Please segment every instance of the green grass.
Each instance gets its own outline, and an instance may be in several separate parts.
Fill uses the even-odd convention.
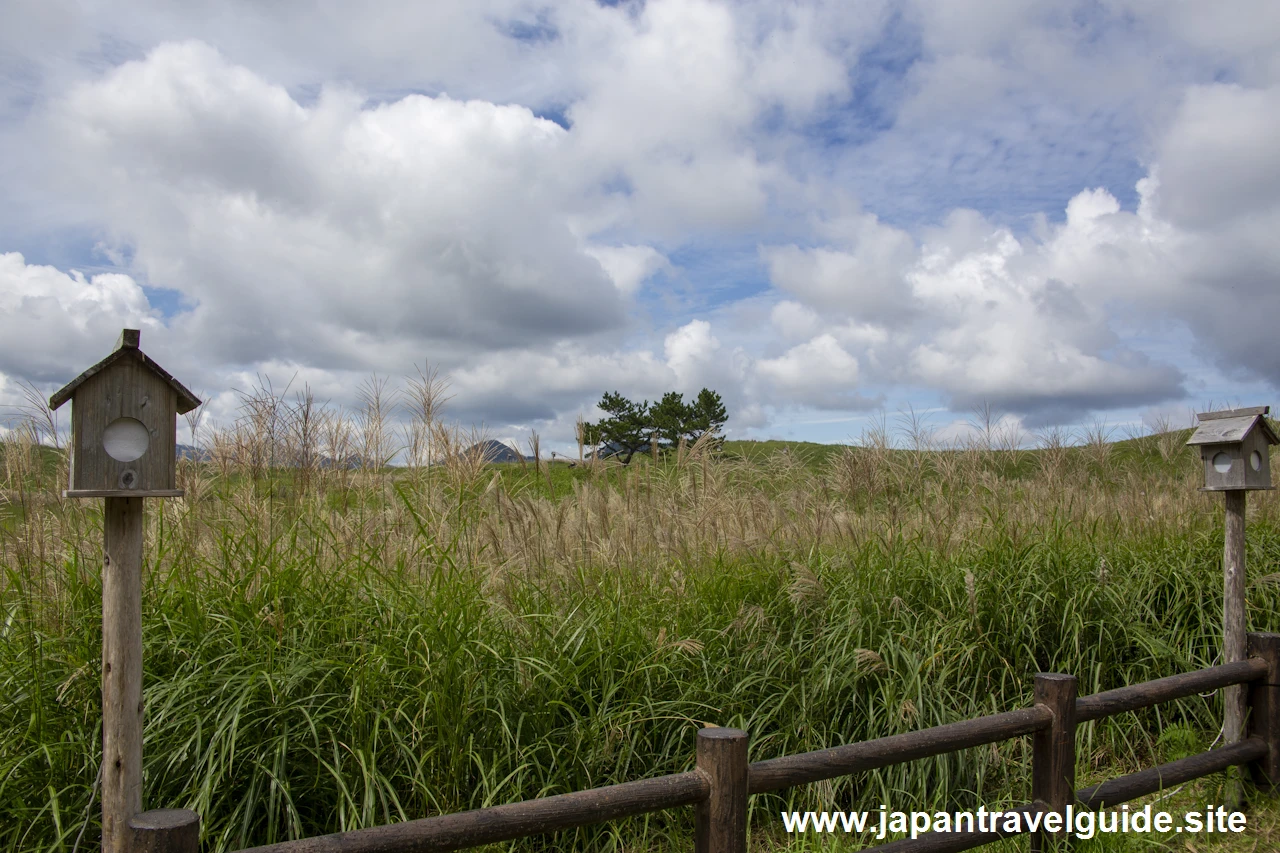
[[[743,440],[741,441],[725,441],[724,446],[724,454],[731,458],[738,458],[757,463],[765,461],[776,454],[784,451],[794,455],[815,470],[819,470],[830,458],[841,450],[841,446],[804,442],[773,440],[755,441]]]
[[[752,761],[882,736],[1026,705],[1035,671],[1074,672],[1083,694],[1213,664],[1221,633],[1220,510],[1194,489],[1195,461],[1139,443],[1113,446],[1102,459],[1074,449],[1060,465],[1034,453],[946,458],[923,452],[790,448],[787,456],[729,443],[723,459],[616,468],[491,466],[462,482],[433,471],[363,472],[301,486],[289,471],[260,482],[183,468],[193,499],[149,506],[144,593],[146,806],[192,807],[202,814],[205,849],[222,850],[507,802],[687,770],[701,725],[739,726],[750,732]],[[69,851],[83,828],[85,850],[96,845],[98,806],[90,803],[100,747],[100,516],[96,501],[64,502],[43,466],[0,527],[0,696],[0,848]],[[781,808],[963,807],[1027,799],[1029,743],[1021,739],[753,799],[755,843],[803,849],[820,841],[778,838]],[[1081,785],[1160,761],[1213,740],[1220,712],[1216,695],[1083,725],[1078,735]],[[1249,526],[1250,628],[1280,631],[1280,586],[1266,579],[1280,563],[1280,528],[1272,495],[1256,494]],[[581,849],[690,848],[691,812],[684,810],[528,842],[523,846]]]

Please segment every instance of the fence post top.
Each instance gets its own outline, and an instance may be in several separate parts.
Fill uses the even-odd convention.
[[[1035,678],[1042,681],[1065,682],[1073,682],[1077,680],[1076,676],[1071,674],[1057,673],[1049,673],[1041,672],[1035,674]]]
[[[200,819],[197,813],[188,809],[162,808],[137,813],[129,821],[130,827],[135,830],[171,830],[199,823]]]
[[[747,738],[747,732],[741,729],[724,727],[705,727],[698,730],[698,738],[701,740],[713,739],[722,740],[729,740],[743,738]]]
[[[1248,656],[1263,659],[1268,663],[1269,671],[1263,680],[1263,684],[1272,685],[1280,684],[1280,633],[1262,632],[1248,632],[1246,639],[1246,652]]]

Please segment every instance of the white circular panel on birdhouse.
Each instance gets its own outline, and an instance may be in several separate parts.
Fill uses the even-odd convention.
[[[1250,453],[1250,465],[1254,471],[1259,471],[1262,466],[1262,460],[1260,452],[1255,450]]]
[[[136,460],[146,452],[150,437],[147,428],[139,421],[132,418],[118,418],[108,425],[103,434],[103,446],[108,455],[117,461],[128,462]]]
[[[1230,472],[1232,465],[1232,460],[1230,455],[1225,452],[1219,452],[1212,457],[1212,465],[1217,472],[1224,474]]]

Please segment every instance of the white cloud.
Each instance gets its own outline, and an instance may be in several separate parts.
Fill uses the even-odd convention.
[[[1192,86],[1157,149],[1161,189],[1156,206],[1157,213],[1172,224],[1198,230],[1224,227],[1234,218],[1280,212],[1280,157],[1276,153],[1275,139],[1280,138],[1280,85],[1264,89],[1249,89],[1236,85]]]
[[[215,390],[270,370],[340,398],[368,371],[402,374],[426,357],[455,376],[459,413],[491,422],[564,424],[608,387],[639,397],[717,387],[740,423],[764,427],[780,407],[856,408],[889,390],[935,396],[962,410],[984,398],[1035,424],[1120,406],[1175,405],[1189,379],[1280,383],[1280,355],[1271,344],[1280,307],[1280,153],[1280,17],[1273,2],[1229,0],[1212,8],[1134,0],[1057,5],[1020,0],[915,0],[907,5],[664,0],[608,7],[589,0],[411,4],[231,4],[218,13],[139,0],[110,8],[50,3],[20,10],[0,33],[0,176],[10,202],[0,216],[0,312],[0,378],[64,379],[101,356],[124,324],[144,326],[148,350],[191,384]],[[118,272],[96,273],[81,258],[49,261],[71,243],[110,261]],[[143,287],[177,290],[182,311]],[[1171,328],[1190,342],[1181,353],[1166,343]]]
[[[666,258],[651,246],[586,246],[584,252],[597,260],[609,276],[621,294],[627,297],[633,296],[647,278],[659,270],[670,266]]]
[[[762,253],[775,284],[818,308],[837,311],[862,319],[881,321],[900,318],[910,311],[909,294],[905,291],[902,274],[915,257],[915,248],[911,238],[905,231],[881,224],[873,214],[860,214],[821,223],[820,230],[832,236],[838,248],[802,249],[794,245],[767,249]]]
[[[821,323],[819,315],[811,308],[796,301],[784,300],[773,307],[770,313],[771,324],[778,334],[785,340],[807,339],[815,334]]]
[[[813,301],[833,330],[840,321],[860,323],[861,336],[846,334],[843,342],[856,348],[860,336],[873,369],[869,381],[906,382],[944,392],[953,406],[963,410],[983,401],[1046,419],[1077,416],[1090,409],[1157,401],[1180,395],[1180,372],[1125,345],[1111,328],[1106,304],[1119,297],[1143,298],[1143,291],[1115,278],[1128,266],[1123,248],[1139,254],[1160,246],[1160,229],[1145,228],[1134,214],[1124,214],[1106,191],[1084,191],[1067,206],[1067,220],[1042,243],[1019,238],[971,213],[954,213],[942,227],[925,231],[918,246],[891,230],[888,241],[867,241],[867,220],[852,220],[848,249],[788,249],[765,253],[774,260],[771,269],[780,285]],[[885,242],[895,245],[896,277],[883,262]],[[884,270],[876,288],[866,288],[868,268]],[[893,302],[877,301],[876,294],[892,294]]]
[[[159,47],[143,61],[127,63],[97,82],[80,86],[56,107],[52,119],[71,174],[107,215],[113,240],[133,246],[135,267],[151,281],[178,290],[198,306],[176,322],[188,337],[216,357],[241,362],[271,357],[359,366],[386,363],[375,356],[409,355],[428,345],[463,352],[596,332],[622,323],[621,296],[569,228],[567,215],[585,204],[581,185],[564,167],[564,130],[520,107],[412,96],[381,106],[363,107],[351,93],[327,89],[314,107],[301,107],[287,93],[197,42]]]
[[[792,347],[779,357],[759,360],[755,366],[756,373],[767,387],[770,401],[777,399],[823,408],[852,408],[862,403],[849,394],[858,386],[859,366],[857,359],[844,350],[831,334],[822,334],[809,341]]]
[[[579,161],[586,169],[610,175],[626,186],[630,199],[629,220],[641,229],[669,236],[751,228],[764,220],[770,192],[790,179],[777,162],[763,155],[773,146],[757,132],[759,120],[777,110],[791,123],[800,123],[849,93],[848,57],[840,53],[869,39],[881,19],[881,4],[864,5],[861,14],[849,15],[837,4],[779,5],[765,2],[728,4],[714,0],[653,0],[620,13],[574,16],[566,24],[571,44],[592,46],[578,54],[582,94],[566,111]]]
[[[718,359],[717,352],[720,348],[720,341],[712,335],[710,322],[694,320],[666,336],[664,346],[667,363],[674,372],[679,388],[691,391],[711,373]]]
[[[109,273],[87,277],[77,270],[66,273],[49,266],[27,264],[20,253],[0,253],[0,316],[5,317],[0,342],[0,380],[6,374],[41,382],[69,381],[74,375],[109,353],[110,346],[123,327],[153,329],[161,326],[157,312],[152,309],[142,288],[128,275]]]

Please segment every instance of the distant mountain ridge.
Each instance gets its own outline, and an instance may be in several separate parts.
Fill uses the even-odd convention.
[[[524,462],[533,461],[533,456],[523,456],[509,445],[493,439],[488,439],[472,445],[460,454],[473,458],[478,455],[487,462],[496,463]]]

